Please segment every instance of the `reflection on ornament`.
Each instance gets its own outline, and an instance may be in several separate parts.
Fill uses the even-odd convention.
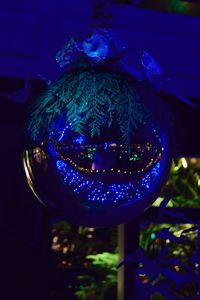
[[[43,203],[55,213],[66,219],[73,224],[78,224],[91,227],[112,225],[125,222],[135,217],[144,211],[158,196],[162,187],[168,176],[171,162],[169,139],[164,129],[159,127],[154,118],[147,118],[148,113],[140,96],[138,85],[129,78],[120,73],[96,68],[90,68],[76,69],[67,73],[59,80],[50,86],[44,95],[37,102],[32,113],[28,126],[28,140],[24,153],[23,162],[28,182],[32,190],[38,198]]]
[[[136,214],[140,213],[154,200],[155,196],[159,193],[160,185],[166,177],[165,174],[163,180],[163,168],[168,167],[170,163],[165,156],[166,154],[166,147],[165,136],[162,134],[151,125],[145,124],[138,132],[138,136],[135,137],[134,143],[130,152],[124,145],[114,141],[116,139],[111,130],[109,139],[100,138],[101,142],[95,141],[88,136],[81,136],[73,132],[68,125],[64,124],[63,128],[67,128],[63,134],[63,129],[54,130],[54,134],[50,133],[48,139],[43,141],[31,151],[31,147],[25,151],[25,167],[27,178],[32,178],[29,182],[34,192],[43,203],[56,211],[60,211],[68,220],[75,224],[98,226],[121,223],[129,219]],[[148,141],[144,140],[146,135],[141,132],[148,132]],[[39,161],[37,155],[41,155]]]
[[[159,161],[152,170],[145,176],[141,179],[139,179],[135,182],[130,180],[127,184],[112,184],[106,185],[102,182],[97,180],[92,180],[79,175],[79,173],[71,168],[69,164],[65,163],[61,160],[57,160],[56,165],[65,183],[66,187],[72,187],[73,191],[77,194],[85,198],[84,203],[90,207],[91,202],[105,202],[109,204],[115,203],[119,204],[130,202],[128,201],[140,200],[141,196],[145,194],[151,187],[159,173],[160,167]]]
[[[33,155],[36,162],[36,163],[41,164],[42,164],[42,163],[46,158],[46,156],[44,152],[41,148],[37,147],[33,149]]]

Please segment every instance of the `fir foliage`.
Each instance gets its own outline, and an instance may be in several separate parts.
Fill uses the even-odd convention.
[[[85,68],[66,73],[48,88],[45,92],[36,102],[33,108],[28,126],[28,130],[35,141],[40,133],[44,134],[48,133],[50,126],[61,114],[66,113],[66,121],[72,124],[72,130],[81,135],[85,134],[86,129],[89,129],[91,137],[99,135],[103,126],[110,127],[115,119],[118,123],[123,143],[129,148],[131,139],[136,130],[144,121],[146,114],[143,105],[139,96],[126,79],[116,73],[104,72],[99,72],[94,69],[83,69]]]

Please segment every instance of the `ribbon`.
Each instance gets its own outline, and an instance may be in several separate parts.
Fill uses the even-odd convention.
[[[110,61],[119,63],[121,67],[138,81],[149,80],[157,91],[163,91],[176,96],[183,102],[193,107],[196,105],[187,98],[180,94],[174,85],[172,79],[165,77],[158,62],[146,51],[141,51],[137,56],[136,54],[131,56],[128,52],[128,46],[110,29],[99,28],[94,30],[91,35],[81,42],[77,42],[74,38],[70,38],[63,48],[56,53],[56,60],[60,67],[68,66],[69,67],[77,62],[81,57],[86,59],[91,65],[96,65],[105,64]]]

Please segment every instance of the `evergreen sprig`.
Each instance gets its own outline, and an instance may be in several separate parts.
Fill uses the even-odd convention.
[[[35,141],[40,133],[44,133],[48,132],[50,126],[61,114],[66,113],[66,121],[72,124],[72,130],[81,135],[85,135],[85,130],[89,128],[91,137],[100,134],[102,126],[111,126],[114,119],[117,120],[120,130],[123,143],[129,147],[131,142],[131,139],[135,131],[144,120],[146,114],[143,105],[139,96],[127,80],[115,73],[105,72],[99,72],[94,69],[83,69],[75,71],[69,72],[65,74],[48,88],[46,91],[36,102],[31,113],[28,130]]]

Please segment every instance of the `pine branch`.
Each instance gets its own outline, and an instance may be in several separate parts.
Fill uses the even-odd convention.
[[[131,142],[135,131],[144,119],[145,112],[140,98],[127,81],[120,76],[114,73],[102,72],[98,72],[94,69],[80,69],[80,70],[67,73],[50,86],[47,90],[37,101],[31,113],[28,129],[33,139],[37,139],[38,135],[43,132],[47,134],[50,127],[57,118],[66,113],[66,121],[72,124],[72,130],[79,134],[84,135],[87,128],[89,127],[91,137],[101,134],[101,129],[104,125],[111,126],[116,116],[120,129],[123,142],[127,147],[131,147]]]
[[[135,132],[139,126],[143,121],[144,117],[144,110],[143,106],[139,97],[136,93],[128,84],[124,84],[123,88],[122,89],[120,102],[118,105],[118,120],[123,141],[126,146],[130,149],[132,142],[133,136]]]

